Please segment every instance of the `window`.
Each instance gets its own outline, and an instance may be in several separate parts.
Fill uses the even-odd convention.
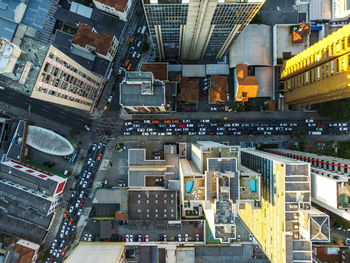
[[[329,75],[328,68],[328,62],[326,65],[326,77],[327,79]]]
[[[334,67],[334,63],[335,62],[331,61],[331,75],[333,75]]]
[[[307,71],[305,74],[305,84],[308,84],[308,76],[309,72]]]

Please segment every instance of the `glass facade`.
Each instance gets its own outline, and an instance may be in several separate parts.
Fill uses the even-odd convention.
[[[167,59],[178,59],[181,38],[182,38],[181,26],[186,25],[189,8],[189,3],[182,4],[181,1],[159,0],[157,4],[144,3],[145,12],[148,20],[148,24],[151,36],[153,42],[158,56],[159,56],[159,49],[157,39],[156,25],[160,28],[161,35],[164,55]],[[203,54],[207,57],[216,57],[230,35],[237,25],[239,26],[237,33],[228,44],[226,48],[228,48],[231,44],[237,38],[239,34],[251,20],[263,3],[233,3],[229,4],[225,3],[218,3],[213,15],[211,17],[207,17],[204,19],[211,19],[211,23],[214,27],[206,50]],[[196,16],[199,15],[190,10],[191,16]],[[196,12],[201,12],[199,8]]]
[[[152,40],[157,54],[159,54],[159,49],[157,44],[156,30],[156,26],[161,26],[161,33],[163,44],[164,53],[168,59],[177,59],[178,57],[180,42],[181,25],[185,25],[187,20],[188,8],[188,4],[162,4],[154,5],[146,4],[144,5],[148,21],[149,29]]]
[[[230,34],[232,30],[234,30],[236,25],[241,25],[239,29],[232,42],[238,37],[240,32],[242,32],[245,27],[253,17],[258,10],[262,4],[243,4],[239,4],[221,4],[217,5],[216,9],[213,16],[211,24],[216,26],[215,27],[212,34],[206,51],[205,56],[210,57],[215,57]]]
[[[274,195],[275,194],[274,183],[275,180],[273,172],[273,161],[256,155],[245,152],[241,152],[241,164],[246,167],[256,172],[261,174],[261,180],[262,178],[261,185],[261,190],[262,198],[266,201],[273,205],[275,204]]]

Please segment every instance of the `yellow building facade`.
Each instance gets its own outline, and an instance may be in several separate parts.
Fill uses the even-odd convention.
[[[302,106],[325,102],[350,97],[350,23],[313,45],[297,55],[286,61],[280,80],[284,81],[284,94],[285,102],[293,105]]]
[[[328,242],[330,237],[327,234],[327,225],[321,226],[314,226],[312,219],[316,216],[322,216],[324,220],[328,220],[328,216],[321,212],[311,207],[311,189],[310,164],[304,162],[292,160],[275,155],[248,149],[241,149],[241,168],[249,169],[260,174],[261,178],[261,200],[247,201],[240,200],[238,207],[238,215],[257,241],[271,262],[276,263],[283,263],[312,262],[312,242],[317,241]],[[325,234],[314,238],[316,235],[314,229]]]

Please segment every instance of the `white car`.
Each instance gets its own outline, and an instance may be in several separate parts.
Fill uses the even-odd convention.
[[[109,96],[107,100],[109,102],[111,102],[113,97],[114,96]]]
[[[90,131],[90,129],[87,124],[86,126],[85,124],[84,128],[88,131]]]
[[[136,57],[138,59],[142,58],[141,57],[141,53],[138,53]]]
[[[186,232],[185,237],[185,242],[188,242],[188,234]]]
[[[181,242],[181,234],[178,234],[178,241]]]
[[[82,212],[82,209],[79,209],[77,213],[78,216],[80,216]]]
[[[136,55],[136,51],[134,51],[132,55],[132,56],[134,59]]]
[[[149,237],[146,233],[145,238],[145,242],[149,242]]]
[[[129,242],[129,235],[126,235],[126,242]]]
[[[133,235],[131,234],[130,233],[129,238],[130,242],[133,242]]]
[[[136,46],[139,47],[140,47],[142,42],[140,41],[138,41]]]
[[[196,241],[200,241],[199,238],[199,234],[197,232],[196,237]]]
[[[78,199],[75,205],[75,208],[78,208],[80,203],[80,199],[79,201]],[[86,184],[86,182],[83,183]]]
[[[253,241],[253,237],[250,233],[249,236],[248,236],[250,241]]]

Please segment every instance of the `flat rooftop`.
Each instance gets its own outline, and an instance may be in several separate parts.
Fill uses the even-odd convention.
[[[165,87],[164,82],[158,80],[154,80],[152,72],[127,72],[123,81],[120,85],[120,104],[123,106],[161,106],[165,104]]]
[[[17,60],[15,68],[11,75],[10,74],[2,75],[6,76],[5,80],[5,86],[13,89],[22,94],[31,95],[32,91],[34,87],[39,73],[42,66],[48,50],[49,49],[49,45],[29,37],[25,36],[22,41],[20,47],[22,51],[22,57]],[[18,81],[26,65],[27,60],[32,63],[31,67],[24,84],[20,84]]]
[[[129,220],[177,220],[179,216],[177,208],[178,204],[178,192],[171,190],[143,190],[145,191],[130,190],[128,193],[128,208]]]

